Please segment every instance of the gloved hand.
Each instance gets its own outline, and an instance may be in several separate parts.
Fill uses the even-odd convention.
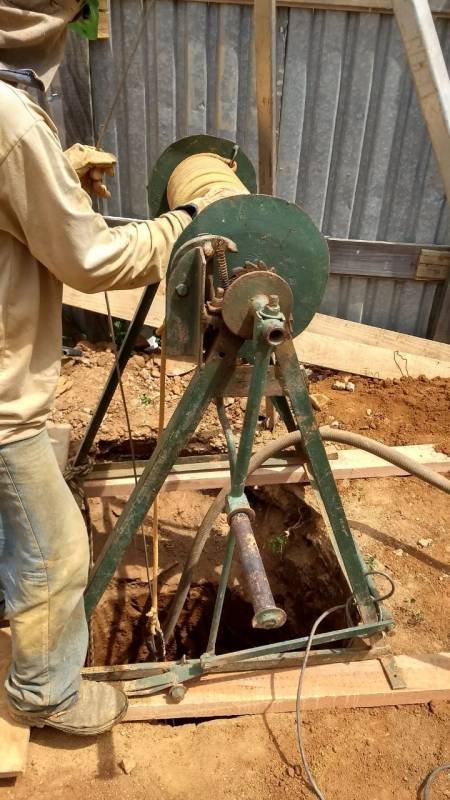
[[[103,182],[105,174],[110,176],[114,176],[114,167],[117,162],[116,157],[112,154],[95,148],[90,146],[79,144],[75,144],[64,152],[71,165],[75,170],[80,180],[83,189],[88,192],[91,196],[96,195],[103,198],[109,198],[111,194]]]
[[[210,188],[203,196],[194,199],[181,206],[177,206],[190,212],[192,216],[196,216],[208,206],[212,203],[218,200],[238,195],[239,194],[248,194],[249,192],[245,189],[242,191],[238,191],[231,187],[219,187]]]

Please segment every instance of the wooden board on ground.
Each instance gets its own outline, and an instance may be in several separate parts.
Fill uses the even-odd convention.
[[[344,372],[379,378],[400,378],[404,376],[416,378],[423,374],[428,378],[439,377],[446,378],[450,377],[450,345],[336,318],[320,314],[316,314],[308,328],[294,339],[295,347],[300,362]]]
[[[306,671],[302,704],[303,709],[323,709],[368,707],[424,703],[434,700],[450,700],[450,652],[412,656],[395,656],[406,683],[406,689],[391,690],[379,660],[309,666]],[[298,668],[247,673],[229,673],[225,676],[208,675],[187,684],[188,691],[183,701],[177,705],[169,701],[166,694],[130,700],[126,721],[161,719],[210,717],[295,711],[299,673]]]
[[[337,457],[329,461],[335,479],[348,479],[378,477],[403,476],[409,473],[363,450],[338,450]],[[223,488],[229,481],[229,470],[216,461],[202,465],[201,469],[194,465],[175,466],[163,485],[161,491],[181,491]],[[105,497],[128,496],[134,488],[134,477],[129,466],[112,465],[110,470],[102,465],[87,476],[84,482],[84,491],[88,497],[100,496]],[[302,465],[288,463],[284,465],[270,465],[259,468],[247,479],[247,485],[261,485],[306,482],[308,478]],[[450,458],[443,453],[437,452],[432,445],[413,445],[393,448],[438,472],[445,473],[450,471]],[[138,476],[144,467],[138,466]]]
[[[108,292],[108,298],[113,316],[125,320],[131,320],[136,310],[143,293],[143,288],[128,290],[117,290]],[[107,311],[104,293],[85,294],[65,285],[63,289],[63,303],[72,306],[107,315]],[[158,328],[165,319],[165,284],[161,284],[144,323]]]
[[[8,629],[0,629],[0,780],[17,776],[24,773],[26,767],[29,736],[29,728],[14,723],[7,714],[3,690],[3,683],[10,661],[10,634]]]

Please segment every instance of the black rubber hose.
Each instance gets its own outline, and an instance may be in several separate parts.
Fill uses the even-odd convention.
[[[450,494],[450,481],[443,476],[420,464],[408,456],[386,445],[359,434],[323,426],[319,430],[323,440],[346,444],[371,453],[418,477],[436,488]],[[212,527],[218,515],[222,512],[231,483],[228,481],[211,504],[198,530],[185,563],[178,587],[170,607],[168,617],[163,628],[166,641],[171,638],[190,588],[195,571]],[[301,432],[295,431],[286,434],[269,443],[254,454],[250,462],[248,474],[252,473],[271,457],[275,456],[278,452],[301,442]]]

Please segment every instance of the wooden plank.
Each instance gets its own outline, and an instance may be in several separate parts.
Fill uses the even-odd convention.
[[[254,4],[254,38],[255,60],[256,96],[258,131],[258,161],[259,193],[273,195],[275,191],[276,151],[275,116],[276,54],[276,0],[258,0]]]
[[[427,249],[422,249],[416,266],[415,279],[420,280],[434,281],[436,280],[445,282],[450,274],[450,251],[439,252]]]
[[[428,0],[391,0],[406,53],[419,101],[439,168],[448,202],[450,203],[450,80],[430,8]]]
[[[314,665],[307,667],[302,698],[302,708],[310,710],[367,707],[427,703],[433,700],[450,700],[450,653],[438,653],[413,656],[396,656],[397,663],[405,679],[407,688],[398,690],[391,689],[379,660],[371,660],[348,663]],[[187,684],[187,694],[179,705],[169,701],[165,694],[130,700],[126,721],[137,721],[154,719],[189,718],[289,712],[295,711],[299,669],[291,669],[244,673],[229,673],[222,678],[218,675],[208,675]]]
[[[340,339],[402,352],[441,361],[450,361],[450,349],[448,345],[426,339],[381,328],[317,313],[314,317],[307,329],[311,332],[328,336],[334,336]]]
[[[97,39],[108,39],[110,36],[110,0],[99,0],[99,17],[98,30]]]
[[[8,629],[0,629],[0,779],[4,779],[14,777],[24,773],[27,761],[27,752],[30,732],[29,728],[16,724],[10,719],[6,709],[6,701],[4,697],[3,684],[10,661],[10,633]]]
[[[448,265],[450,258],[450,249],[440,246],[429,246],[425,248],[417,244],[336,239],[326,236],[330,254],[330,274],[345,275],[358,275],[364,277],[394,278],[398,280],[409,280],[417,278],[417,268],[420,263],[443,265]],[[430,275],[427,280],[445,280],[445,277]]]
[[[370,2],[367,0],[277,0],[277,6],[286,7],[338,11],[348,11],[366,13],[382,13],[393,14],[393,9],[391,0],[374,0]],[[439,17],[450,17],[450,6],[448,0],[431,0],[430,5],[433,14]],[[241,5],[252,5],[255,0],[210,0],[208,2]],[[205,0],[192,0],[195,2],[205,2]]]
[[[356,450],[339,450],[336,458],[329,461],[335,479],[351,479],[377,477],[404,476],[408,473],[389,463],[364,451]],[[222,488],[229,483],[229,470],[213,462],[202,470],[195,469],[175,470],[171,471],[160,491],[184,491],[205,490]],[[116,467],[114,477],[101,476],[95,471],[86,477],[83,487],[87,497],[109,497],[128,496],[134,488],[134,478],[127,467],[122,477],[118,476]],[[274,465],[261,467],[248,477],[245,485],[277,485],[309,481],[308,475],[302,465],[289,463],[280,466]],[[450,471],[450,457],[436,451],[432,445],[413,445],[394,448],[439,473],[446,473]],[[142,472],[144,467],[138,465],[137,472],[139,476]]]
[[[406,351],[390,350],[380,347],[353,342],[316,333],[306,330],[295,340],[295,348],[300,362],[349,373],[378,378],[399,378],[403,376],[407,376],[416,378],[423,375],[429,378],[438,377],[446,378],[450,377],[450,361],[440,361],[410,354]]]
[[[108,296],[113,316],[127,320],[131,320],[144,290],[140,288],[138,289],[109,291]],[[65,285],[63,289],[63,303],[73,306],[102,314],[107,314],[104,293],[85,294]],[[145,321],[146,324],[159,328],[165,317],[165,286],[160,286]]]
[[[402,376],[418,377],[422,374],[429,378],[436,377],[450,378],[450,345],[336,318],[320,314],[316,314],[309,326],[294,341],[297,354],[300,362],[345,372],[380,378],[398,378]]]
[[[177,461],[170,472],[175,475],[199,473],[212,470],[221,470],[228,472],[228,457],[224,454],[216,454],[212,456],[200,456],[184,457]],[[87,480],[100,480],[129,477],[134,476],[133,461],[128,461],[120,462],[100,463],[94,464]],[[302,464],[302,460],[292,449],[267,460],[264,467],[274,467],[297,466]],[[326,451],[329,460],[337,460],[339,452],[334,444],[326,444]],[[137,462],[137,474],[141,475],[144,467]]]

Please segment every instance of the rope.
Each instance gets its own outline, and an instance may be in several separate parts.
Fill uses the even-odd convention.
[[[236,164],[228,159],[213,153],[198,153],[184,159],[171,173],[167,186],[167,200],[170,208],[176,208],[203,196],[213,187],[219,189],[229,190],[230,194],[249,194],[248,190],[236,174]]]
[[[132,436],[130,419],[118,358],[118,353],[114,330],[113,321],[110,306],[108,293],[105,291],[104,293],[108,319],[109,330],[113,345],[115,365],[124,413],[125,417],[131,457],[132,463],[133,474],[135,486],[137,485],[138,479],[136,461],[134,446]],[[142,523],[140,529],[143,540],[146,566],[147,579],[149,590],[151,585],[150,576],[150,572],[147,545],[144,529]]]
[[[147,615],[149,619],[151,636],[157,636],[160,642],[161,652],[161,660],[165,659],[166,652],[164,635],[160,624],[158,612],[158,584],[159,562],[159,529],[158,506],[158,497],[156,497],[153,504],[152,510],[153,514],[152,525],[153,556],[152,597],[152,605]],[[164,429],[165,419],[166,374],[166,334],[164,326],[161,333],[161,356],[160,379],[159,413],[157,443],[162,435]]]

